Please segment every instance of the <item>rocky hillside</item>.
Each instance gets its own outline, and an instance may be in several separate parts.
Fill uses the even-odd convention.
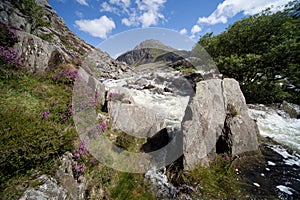
[[[117,60],[120,61],[124,62],[131,66],[136,67],[145,64],[160,62],[166,65],[169,65],[173,67],[178,66],[180,65],[178,63],[179,61],[181,66],[192,67],[190,66],[192,65],[187,62],[182,61],[184,60],[188,57],[189,53],[185,51],[179,51],[171,47],[166,45],[161,42],[160,41],[151,39],[152,40],[146,40],[142,42],[134,48],[134,49],[123,54],[118,57]],[[177,65],[173,63],[177,62]]]
[[[10,25],[11,30],[15,32],[17,39],[16,43],[12,47],[18,51],[23,64],[29,71],[34,72],[54,71],[60,64],[69,64],[75,68],[78,66],[83,65],[83,61],[87,55],[92,54],[93,59],[91,62],[99,64],[97,66],[94,63],[95,71],[102,72],[102,77],[111,78],[107,70],[118,73],[120,66],[123,66],[121,70],[126,70],[124,65],[114,61],[108,54],[101,51],[88,44],[68,29],[65,23],[61,17],[59,17],[49,4],[47,0],[22,0],[18,1],[10,0],[3,0],[0,4],[0,20],[3,25]]]

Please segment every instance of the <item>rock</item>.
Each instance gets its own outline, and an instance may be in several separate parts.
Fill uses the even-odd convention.
[[[24,66],[27,66],[29,70],[33,72],[40,71],[44,71],[47,69],[51,70],[49,71],[54,71],[59,64],[65,63],[67,59],[67,55],[63,52],[57,48],[44,41],[40,38],[34,35],[24,32],[18,31],[17,33],[19,40],[19,42],[14,45],[14,48],[19,49],[20,51],[21,58]]]
[[[214,159],[217,153],[228,153],[233,156],[256,151],[258,150],[257,134],[258,130],[256,124],[248,115],[245,99],[240,89],[238,82],[232,79],[224,79],[223,81],[219,79],[210,79],[197,83],[195,96],[190,101],[188,105],[182,122],[183,138],[184,168],[188,170],[193,168],[199,164],[206,166]]]
[[[177,199],[176,197],[178,192],[176,187],[170,183],[169,184],[168,179],[166,173],[166,168],[164,168],[160,170],[153,168],[146,172],[145,176],[146,180],[148,180],[154,189],[155,191],[156,197],[159,199]]]
[[[166,127],[166,123],[164,121],[166,115],[154,109],[148,108],[144,106],[139,105],[135,103],[131,96],[132,95],[131,90],[124,88],[115,88],[111,90],[107,94],[112,96],[115,95],[112,100],[108,101],[108,111],[111,121],[112,128],[135,136],[146,137],[150,137],[156,133],[160,130]]]
[[[300,106],[295,104],[289,103],[285,101],[284,100],[281,106],[281,109],[285,111],[287,113],[288,113],[291,118],[295,118],[299,119],[300,117]]]
[[[248,108],[245,99],[237,81],[233,79],[223,79],[223,89],[224,101],[227,114],[225,125],[225,134],[229,134],[228,136],[231,143],[231,153],[233,156],[249,152],[253,152],[258,150],[258,143],[257,138],[258,132],[258,128],[254,120],[249,117],[248,112]],[[229,130],[230,133],[226,133],[226,130]]]
[[[109,56],[106,52],[102,52],[101,50],[97,49],[95,49],[95,50],[89,53],[85,59],[83,63],[83,67],[89,67],[97,71],[95,72],[94,76],[98,78],[100,78],[99,77],[107,79],[118,79],[122,77],[124,72],[128,72],[132,70],[131,69],[128,65],[123,62],[116,61]]]
[[[42,175],[31,183],[32,187],[31,187],[25,191],[20,199],[21,200],[62,200],[67,199],[67,191],[61,186],[59,186],[56,180],[52,178],[50,178],[46,175]]]
[[[85,195],[87,188],[87,182],[86,178],[82,175],[81,175],[77,178],[75,177],[73,173],[73,168],[78,164],[73,160],[73,156],[71,153],[67,152],[62,156],[61,160],[61,164],[58,169],[56,173],[56,177],[61,186],[66,190],[68,195],[68,199],[74,199],[83,200],[85,199]]]
[[[71,200],[75,199],[78,200],[82,200],[86,199],[87,182],[86,178],[82,175],[77,178],[73,172],[74,167],[77,165],[77,162],[73,160],[73,156],[70,152],[66,152],[62,157],[60,161],[61,163],[56,172],[55,178],[49,177],[47,175],[43,175],[34,180],[30,182],[30,186],[23,194],[20,200],[65,200],[63,199]]]
[[[37,5],[41,6],[41,10],[45,13],[42,19],[51,25],[46,27],[32,25],[29,19],[33,16],[28,16],[28,13],[18,9],[11,0],[4,0],[0,2],[0,21],[11,25],[16,31],[18,42],[12,47],[18,51],[23,61],[24,66],[31,72],[43,72],[47,69],[54,70],[60,64],[70,63],[78,66],[81,62],[79,53],[84,54],[94,49],[92,46],[87,44],[67,28],[65,23],[50,6],[47,0],[36,0]]]
[[[215,147],[217,139],[222,133],[223,128],[226,115],[224,105],[224,100],[222,92],[222,80],[218,79],[210,79],[212,80],[202,81],[197,84],[195,96],[191,99],[187,107],[184,118],[182,123],[183,135],[183,146],[185,169],[190,169],[194,166],[200,163],[204,165],[208,165],[209,161],[214,159],[216,150],[216,147]]]
[[[103,84],[99,81],[93,76],[88,73],[87,71],[80,67],[78,71],[78,73],[80,77],[81,81],[83,81],[84,84],[88,84],[86,85],[95,93],[95,97],[93,98],[97,99],[97,101],[102,107],[105,103],[105,95],[106,93],[104,84]]]

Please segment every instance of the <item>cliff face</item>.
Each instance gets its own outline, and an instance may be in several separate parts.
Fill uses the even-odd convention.
[[[18,51],[24,66],[31,72],[35,72],[42,73],[46,71],[53,71],[61,64],[68,64],[74,67],[85,65],[84,67],[89,67],[92,62],[97,64],[94,69],[104,76],[104,78],[116,78],[119,74],[119,69],[122,65],[122,70],[127,70],[123,63],[116,62],[106,53],[88,44],[68,29],[63,19],[59,17],[49,4],[47,0],[23,0],[18,1],[10,0],[4,0],[0,2],[0,23],[7,24],[15,31],[17,37],[17,41],[14,45],[13,48]],[[89,53],[93,55],[89,62],[90,63],[82,62]],[[106,72],[108,68],[115,77],[112,77]]]

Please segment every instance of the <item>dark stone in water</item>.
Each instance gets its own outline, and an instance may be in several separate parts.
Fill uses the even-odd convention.
[[[300,195],[300,167],[296,165],[288,165],[284,162],[284,158],[279,154],[270,148],[269,144],[260,144],[260,149],[262,154],[259,156],[246,157],[246,159],[241,158],[236,161],[235,165],[241,173],[242,178],[249,184],[247,189],[252,193],[255,199],[289,199],[293,200],[295,199],[299,199]],[[292,189],[289,191],[293,193],[289,195],[286,193],[279,190],[276,186],[284,186]],[[259,184],[259,187],[255,186],[254,183]]]

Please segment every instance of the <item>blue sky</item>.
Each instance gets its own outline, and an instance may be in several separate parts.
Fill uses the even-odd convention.
[[[65,21],[68,27],[77,35],[90,44],[97,46],[102,42],[114,35],[130,30],[138,28],[159,27],[176,31],[180,34],[191,39],[196,42],[203,35],[208,32],[213,32],[216,34],[223,32],[230,24],[244,17],[258,13],[271,6],[272,10],[278,10],[281,6],[286,4],[290,0],[206,0],[208,1],[200,0],[49,0],[50,4],[53,8]]]

